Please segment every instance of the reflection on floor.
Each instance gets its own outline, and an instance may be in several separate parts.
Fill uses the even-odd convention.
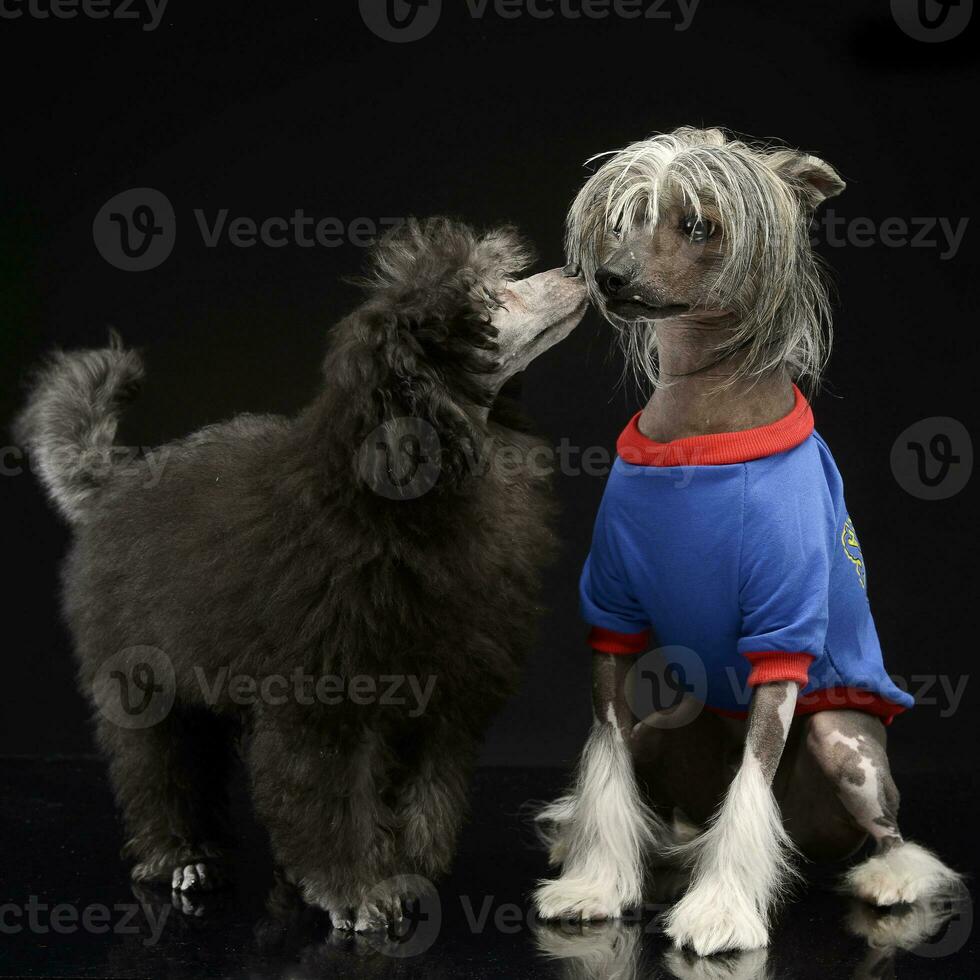
[[[769,950],[703,959],[674,949],[660,932],[658,912],[680,883],[660,876],[662,893],[635,919],[614,923],[545,925],[535,921],[525,900],[532,883],[547,870],[520,807],[527,799],[549,797],[562,785],[561,773],[539,770],[483,770],[477,778],[472,818],[453,875],[436,889],[426,888],[401,927],[388,936],[333,933],[325,916],[304,906],[271,868],[261,830],[250,823],[243,798],[238,801],[243,831],[236,886],[211,895],[171,896],[167,890],[132,888],[116,855],[120,839],[101,765],[93,760],[0,760],[0,838],[5,842],[0,897],[0,976],[93,977],[234,977],[306,980],[322,977],[524,978],[547,977],[571,980],[741,980],[914,978],[975,976],[972,904],[966,891],[928,905],[876,910],[835,894],[829,874],[817,874],[781,912]],[[975,850],[971,815],[977,787],[975,775],[953,781],[924,775],[904,780],[903,824],[942,852],[955,867],[970,871]]]

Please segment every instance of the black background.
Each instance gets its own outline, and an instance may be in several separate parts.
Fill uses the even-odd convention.
[[[350,243],[334,248],[204,246],[192,215],[195,208],[261,219],[294,213],[351,220],[450,213],[483,225],[514,221],[539,248],[542,269],[561,263],[562,219],[591,155],[684,123],[721,125],[758,137],[777,137],[828,158],[849,182],[834,211],[850,219],[971,218],[976,200],[975,106],[978,71],[966,52],[976,28],[940,45],[913,40],[898,30],[886,0],[860,4],[702,1],[687,31],[658,20],[534,18],[471,17],[463,2],[447,2],[436,30],[412,44],[391,44],[368,31],[353,1],[286,4],[171,0],[157,31],[129,21],[0,19],[0,68],[4,92],[0,421],[9,421],[19,404],[26,370],[51,346],[100,345],[112,324],[147,356],[148,385],[126,416],[123,442],[152,446],[243,410],[295,412],[317,385],[325,332],[357,299],[341,279],[359,269],[364,250]],[[898,485],[888,462],[892,445],[905,427],[928,416],[951,416],[971,428],[976,394],[977,229],[970,224],[956,257],[942,260],[942,247],[821,247],[839,282],[836,344],[824,391],[814,402],[818,427],[836,454],[868,563],[873,605],[889,669],[903,677],[943,674],[955,685],[974,666],[977,544],[973,486],[945,501],[921,501]],[[57,566],[69,539],[30,475],[0,477],[5,552],[2,753],[74,753],[91,749],[84,705],[75,689],[67,637],[58,619]],[[579,748],[589,721],[588,655],[577,613],[576,581],[603,486],[601,477],[563,475],[559,478],[564,554],[547,576],[548,612],[522,692],[504,711],[487,741],[484,762],[509,764],[568,764]],[[591,312],[573,336],[529,368],[524,385],[524,407],[553,444],[610,447],[640,396],[617,386],[621,365],[608,328]],[[105,262],[92,243],[92,219],[109,197],[132,187],[156,187],[174,203],[178,232],[173,255],[152,272],[126,273]],[[971,684],[952,718],[926,703],[894,725],[893,751],[906,767],[963,765],[974,757],[976,697]]]

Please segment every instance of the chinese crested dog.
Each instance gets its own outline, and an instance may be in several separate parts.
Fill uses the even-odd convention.
[[[240,745],[256,813],[269,832],[274,859],[309,904],[325,909],[338,929],[380,929],[399,917],[413,874],[431,878],[447,871],[464,810],[469,773],[489,718],[514,688],[538,610],[538,571],[552,544],[547,473],[530,458],[537,443],[495,401],[503,382],[569,333],[583,316],[588,297],[582,278],[556,270],[515,281],[530,259],[526,248],[508,228],[482,235],[443,219],[409,223],[385,237],[373,251],[365,301],[331,332],[321,388],[297,418],[244,415],[198,432],[160,451],[162,477],[150,481],[147,460],[119,461],[114,441],[120,399],[143,374],[139,356],[120,347],[56,354],[37,379],[18,429],[45,487],[74,530],[64,574],[64,603],[78,658],[80,690],[97,706],[95,725],[128,835],[125,850],[137,881],[161,881],[182,892],[212,888],[227,871],[226,783],[229,748]],[[416,680],[426,702],[372,696],[398,680]],[[265,693],[250,699],[216,682],[224,674]],[[350,697],[318,696],[323,678],[349,686]],[[124,693],[135,690],[151,697],[137,718]],[[298,675],[318,682],[290,694],[288,681]]]
[[[534,896],[542,917],[611,918],[642,902],[656,859],[678,859],[690,868],[689,887],[665,918],[669,936],[700,954],[766,946],[772,907],[793,875],[794,854],[821,861],[850,858],[870,839],[874,851],[844,876],[848,891],[875,906],[915,902],[954,887],[959,877],[929,851],[902,837],[897,821],[899,799],[886,756],[885,726],[913,703],[885,671],[867,596],[867,572],[833,458],[816,431],[805,394],[816,386],[831,340],[827,289],[809,240],[809,222],[820,203],[845,189],[836,171],[820,159],[788,148],[742,143],[715,129],[681,128],[607,155],[577,196],[568,217],[568,258],[580,263],[594,302],[619,332],[629,365],[654,393],[622,433],[581,580],[581,602],[593,650],[594,721],[571,793],[542,810],[538,819],[559,877],[540,884]],[[679,696],[643,712],[638,690],[653,670],[656,655]]]

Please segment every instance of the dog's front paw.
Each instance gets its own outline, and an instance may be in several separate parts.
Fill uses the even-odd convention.
[[[751,904],[739,902],[728,889],[705,882],[694,887],[666,914],[665,931],[678,947],[689,947],[702,957],[725,951],[759,949],[768,945],[768,933],[764,920]]]
[[[398,925],[404,918],[401,898],[395,898],[390,901],[369,901],[364,903],[358,908],[355,919],[354,932],[367,932],[386,931]]]
[[[225,883],[225,878],[220,865],[216,862],[200,861],[195,863],[178,865],[172,872],[171,883],[172,891],[179,892],[204,891],[210,891],[220,887]]]
[[[300,885],[300,892],[306,904],[325,910],[329,915],[333,928],[339,932],[385,932],[396,926],[404,919],[404,903],[412,898],[415,894],[408,879],[395,878],[367,890],[347,892],[347,899],[329,890],[321,883],[305,879]]]
[[[387,932],[398,925],[405,918],[401,899],[389,902],[377,900],[366,901],[356,908],[329,909],[329,915],[333,928],[340,932],[355,932],[359,933],[380,932]]]
[[[620,918],[623,912],[623,905],[616,893],[576,879],[561,878],[544,882],[534,891],[533,900],[540,918],[545,920],[576,919],[588,921],[597,921]]]

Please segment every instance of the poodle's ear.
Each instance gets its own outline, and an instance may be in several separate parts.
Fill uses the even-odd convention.
[[[389,402],[389,414],[362,439],[356,459],[357,476],[368,488],[381,497],[396,500],[416,500],[432,491],[441,491],[457,487],[478,470],[480,432],[474,426],[467,424],[440,428],[422,414],[414,414]]]
[[[378,495],[392,499],[415,499],[434,490],[455,489],[477,472],[485,434],[480,415],[472,401],[464,407],[455,397],[442,372],[430,363],[403,325],[392,323],[384,330],[375,323],[369,329],[376,343],[359,349],[346,364],[358,363],[352,385],[346,387],[345,404],[338,406],[352,424],[351,439],[358,448],[356,462],[357,476]]]
[[[359,476],[381,495],[404,500],[433,490],[457,487],[480,470],[480,456],[486,436],[484,418],[493,396],[486,377],[494,368],[494,331],[490,320],[498,289],[530,260],[529,254],[513,232],[505,228],[480,237],[465,225],[443,219],[411,221],[386,235],[372,253],[368,277],[363,281],[368,301],[347,321],[345,350],[336,351],[328,374],[345,376],[346,404],[341,409],[358,420]]]

